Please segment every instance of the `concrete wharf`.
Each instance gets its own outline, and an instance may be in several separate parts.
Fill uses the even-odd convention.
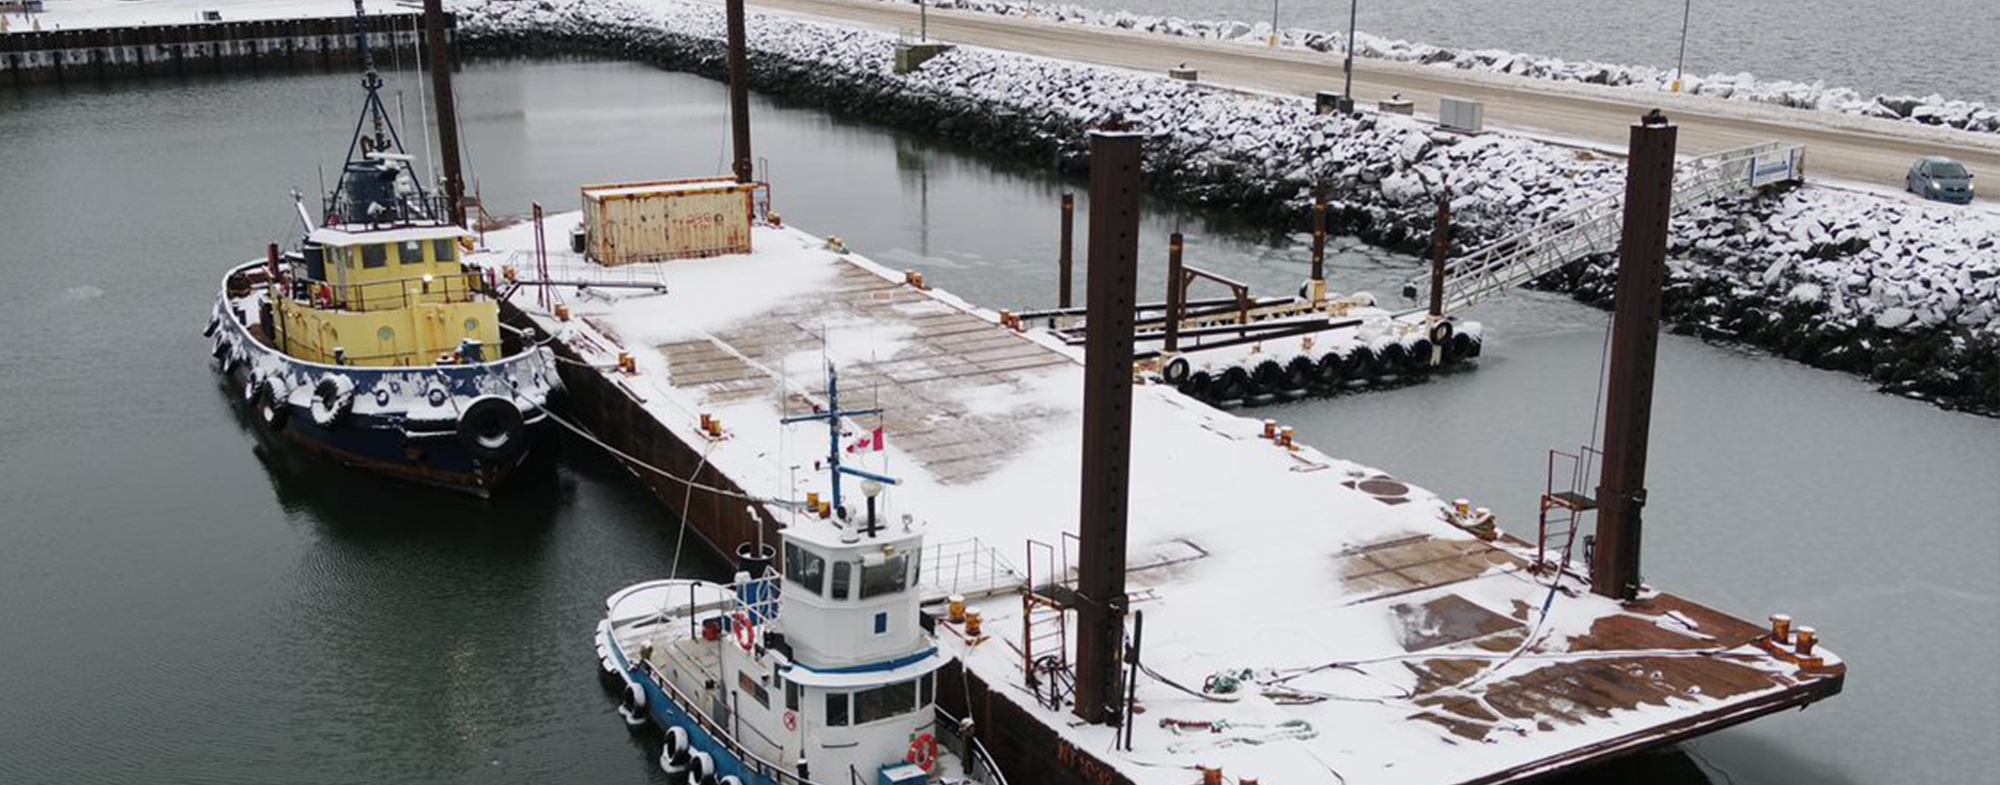
[[[1263,423],[1216,410],[1163,385],[1134,380],[1128,584],[1132,610],[1144,613],[1144,664],[1131,749],[1118,749],[1113,728],[1076,722],[1050,670],[1031,683],[1037,655],[1062,667],[1074,642],[1058,598],[1074,584],[1083,351],[1001,325],[999,315],[796,229],[758,226],[752,253],[603,269],[561,249],[546,256],[550,279],[656,282],[666,293],[643,288],[523,287],[510,295],[509,319],[552,338],[571,397],[566,411],[611,449],[703,540],[727,555],[740,543],[773,538],[809,494],[826,495],[826,434],[818,425],[794,434],[777,421],[817,405],[824,362],[840,371],[844,400],[885,409],[881,418],[848,423],[855,461],[904,480],[886,494],[887,515],[924,518],[931,534],[921,564],[928,600],[961,594],[984,621],[980,633],[939,621],[939,642],[959,658],[938,690],[944,709],[975,720],[984,744],[1014,782],[1187,784],[1201,766],[1268,783],[1476,783],[1521,781],[1677,741],[1838,694],[1846,666],[1822,648],[1800,656],[1796,638],[1666,592],[1624,605],[1594,593],[1572,569],[1537,568],[1537,542],[1464,524],[1444,499],[1400,477],[1263,435]],[[480,261],[495,268],[533,269],[534,227],[524,225],[488,234]],[[569,213],[550,217],[545,233],[561,238],[580,220]],[[882,451],[870,447],[874,428],[887,434]]]

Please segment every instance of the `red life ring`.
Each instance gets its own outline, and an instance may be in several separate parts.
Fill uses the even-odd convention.
[[[938,743],[933,735],[927,733],[919,736],[911,743],[907,761],[918,766],[926,772],[930,772],[935,765],[939,755]]]
[[[735,614],[734,619],[735,636],[738,643],[746,653],[753,652],[755,645],[755,630],[750,621],[749,617],[743,612],[739,611]]]
[[[783,722],[785,729],[789,732],[793,732],[797,730],[797,716],[795,712],[788,710],[783,715]]]

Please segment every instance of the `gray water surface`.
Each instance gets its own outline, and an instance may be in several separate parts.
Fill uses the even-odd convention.
[[[1680,53],[1683,17],[1688,19],[1685,72],[1700,76],[1747,71],[1764,80],[1780,79],[1856,89],[1866,97],[1879,93],[1927,95],[2000,103],[2000,68],[1992,44],[2000,39],[2000,4],[1987,0],[1647,0],[1401,0],[1394,2],[1355,0],[1357,29],[1384,36],[1462,49],[1492,48],[1572,60],[1673,68]],[[1254,24],[1272,20],[1273,0],[1064,0],[1079,6],[1194,19],[1232,19]],[[1346,31],[1350,14],[1349,0],[1282,1],[1276,3],[1279,27]]]
[[[222,270],[296,231],[286,190],[316,188],[319,165],[334,166],[354,117],[355,78],[330,74],[1,92],[0,313],[0,783],[662,782],[645,744],[629,738],[599,685],[588,636],[611,590],[670,571],[677,523],[615,465],[577,441],[490,504],[393,483],[264,447],[218,386],[199,332]],[[1644,558],[1650,581],[1752,619],[1787,610],[1853,663],[1847,693],[1806,713],[1767,718],[1695,745],[1716,783],[1976,782],[2000,767],[1989,733],[2000,721],[2000,679],[1991,672],[2000,594],[2000,424],[1877,394],[1856,378],[1671,336],[1663,342]],[[989,306],[1051,304],[1058,195],[1082,184],[759,98],[756,137],[787,219]],[[1270,408],[1311,444],[1498,510],[1506,528],[1530,534],[1546,449],[1587,440],[1606,315],[1551,295],[1517,292],[1481,306],[1489,347],[1475,369],[1413,387]],[[484,198],[500,212],[574,209],[581,182],[721,173],[726,162],[722,88],[711,81],[616,63],[482,63],[465,68],[459,85],[468,146]],[[1299,238],[1153,204],[1145,220],[1145,259],[1162,262],[1167,232],[1188,231],[1191,260],[1276,292],[1298,285],[1309,259]],[[1335,287],[1391,293],[1413,259],[1352,247],[1333,257]],[[682,571],[717,577],[721,564],[690,547]],[[1141,285],[1158,292],[1163,276],[1150,265]]]

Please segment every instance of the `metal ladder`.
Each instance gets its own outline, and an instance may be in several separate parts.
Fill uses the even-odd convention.
[[[1559,572],[1568,565],[1582,519],[1595,511],[1598,502],[1588,493],[1595,468],[1602,455],[1601,451],[1584,445],[1575,454],[1552,449],[1549,453],[1545,489],[1540,502],[1540,518],[1536,561],[1530,570],[1538,574],[1548,571]],[[1567,475],[1567,490],[1558,490],[1557,477]]]
[[[1025,683],[1045,707],[1058,710],[1074,691],[1074,677],[1068,657],[1068,620],[1076,589],[1070,575],[1069,558],[1072,542],[1081,543],[1076,535],[1064,532],[1059,547],[1031,539],[1027,541],[1026,590],[1023,594],[1023,632],[1021,648]]]
[[[1448,264],[1444,289],[1444,311],[1449,314],[1586,257],[1616,252],[1622,235],[1623,194],[1621,190],[1545,219],[1529,228],[1480,247]],[[1805,145],[1767,142],[1691,158],[1677,168],[1671,210],[1676,215],[1725,196],[1753,191],[1766,185],[1802,179]],[[1404,296],[1414,299],[1419,292],[1429,292],[1430,274],[1426,272],[1405,281]],[[1398,316],[1423,312],[1427,307],[1407,310]]]

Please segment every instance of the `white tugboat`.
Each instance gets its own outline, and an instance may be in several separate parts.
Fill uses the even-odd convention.
[[[938,672],[949,660],[921,619],[919,575],[924,527],[910,514],[890,522],[884,489],[897,480],[840,464],[837,442],[841,418],[871,413],[839,409],[837,379],[829,377],[827,410],[785,421],[825,420],[836,439],[829,462],[834,496],[827,505],[808,498],[812,511],[781,531],[782,569],[772,569],[781,548],[759,543],[739,547],[739,571],[730,585],[675,578],[627,586],[607,598],[607,617],[597,625],[596,645],[606,676],[621,693],[623,715],[632,726],[655,725],[664,733],[661,767],[695,785],[904,785],[921,782],[1005,783],[962,725],[936,707]],[[860,477],[867,496],[865,512],[847,516],[839,498],[842,475]]]

